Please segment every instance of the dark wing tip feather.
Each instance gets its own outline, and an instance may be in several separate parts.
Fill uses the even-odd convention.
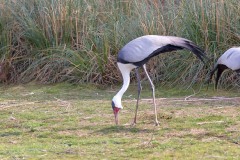
[[[201,61],[205,64],[204,58],[205,59],[209,60],[209,59],[206,54],[206,52],[191,41],[185,40],[185,43],[187,47],[187,49],[191,50]]]

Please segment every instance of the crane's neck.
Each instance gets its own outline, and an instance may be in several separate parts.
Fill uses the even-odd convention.
[[[122,87],[116,95],[117,96],[122,97],[124,93],[125,93],[129,86],[130,82],[130,72],[128,73],[124,73],[123,76],[123,83]]]
[[[128,64],[130,65],[119,63],[118,62],[118,66],[122,74],[123,79],[123,83],[122,87],[119,91],[113,98],[113,102],[114,102],[116,107],[121,108],[123,108],[121,101],[123,94],[125,93],[129,86],[130,82],[130,73],[131,71],[135,66]]]

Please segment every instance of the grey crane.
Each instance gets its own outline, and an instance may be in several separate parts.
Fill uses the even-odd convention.
[[[209,79],[208,82],[212,79],[212,77],[217,69],[217,75],[215,81],[215,89],[217,89],[218,83],[221,76],[224,70],[225,71],[226,69],[230,69],[237,72],[238,75],[240,75],[240,47],[232,47],[223,53],[219,58],[215,64],[214,67],[210,73]]]
[[[157,116],[157,112],[155,100],[155,88],[153,83],[146,69],[146,62],[153,57],[158,55],[161,53],[174,51],[176,50],[187,49],[193,52],[200,60],[204,61],[203,58],[206,57],[205,52],[196,45],[190,40],[178,37],[170,36],[149,35],[145,35],[137,38],[133,40],[128,43],[118,52],[117,63],[119,69],[122,75],[123,79],[123,83],[122,87],[117,94],[113,97],[112,102],[112,107],[115,118],[115,123],[118,124],[118,115],[119,111],[123,108],[121,101],[123,95],[129,86],[130,82],[130,74],[131,70],[135,69],[137,79],[138,83],[138,93],[135,114],[133,125],[137,124],[136,123],[138,106],[140,96],[141,88],[140,78],[138,68],[142,67],[150,83],[152,88],[152,92],[154,108],[155,120],[155,124],[157,125],[159,124]]]

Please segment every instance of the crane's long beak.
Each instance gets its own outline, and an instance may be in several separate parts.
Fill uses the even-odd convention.
[[[114,113],[115,119],[115,124],[118,125],[118,121],[119,121],[118,117],[118,113]]]
[[[120,108],[114,107],[113,110],[114,115],[115,119],[115,124],[118,125],[119,123],[118,114],[120,110]]]

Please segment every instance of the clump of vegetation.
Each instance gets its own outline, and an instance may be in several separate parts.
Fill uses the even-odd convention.
[[[184,37],[193,41],[204,49],[205,49],[211,60],[211,65],[225,50],[234,45],[238,45],[240,38],[239,34],[240,24],[236,17],[240,17],[240,10],[237,0],[222,1],[204,0],[197,1],[177,0],[166,1],[162,0],[151,1],[147,0],[128,0],[124,1],[114,0],[63,0],[59,1],[55,0],[43,0],[39,1],[35,0],[0,0],[0,51],[1,61],[8,66],[10,75],[8,81],[25,83],[32,81],[37,81],[43,83],[52,83],[64,81],[79,83],[113,84],[121,80],[121,78],[117,71],[116,63],[116,55],[119,49],[129,41],[139,36],[148,34],[171,35]],[[182,51],[177,53],[164,54],[151,60],[150,66],[155,69],[150,71],[154,81],[172,82],[170,84],[193,84],[196,82],[203,81],[210,66],[205,67],[193,56],[186,51]],[[238,82],[233,76],[229,78],[228,73],[223,76],[227,83],[232,85]]]

